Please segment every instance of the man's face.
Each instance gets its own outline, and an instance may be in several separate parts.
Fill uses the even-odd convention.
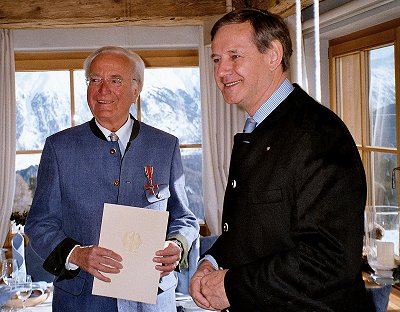
[[[90,82],[87,91],[87,98],[90,109],[93,115],[102,126],[112,131],[118,130],[126,121],[129,115],[130,106],[135,102],[138,96],[138,83],[134,80],[131,63],[127,57],[123,55],[110,53],[105,53],[97,56],[92,62],[89,71],[89,78]]]
[[[253,36],[252,28],[250,23],[246,22],[245,23],[225,25],[218,30],[212,42],[212,57],[214,64],[214,77],[217,84],[223,95],[225,102],[238,105],[247,111],[251,115],[265,102],[272,93],[272,84],[273,76],[270,70],[270,55],[268,52],[264,54],[259,52],[255,44],[252,40]]]

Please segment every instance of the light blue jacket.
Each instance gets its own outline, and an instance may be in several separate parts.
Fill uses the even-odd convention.
[[[116,142],[108,142],[93,120],[89,122],[60,132],[47,138],[40,163],[38,174],[37,187],[25,230],[33,248],[43,259],[55,257],[58,264],[54,264],[54,272],[63,270],[54,283],[53,311],[171,311],[172,300],[177,279],[172,273],[160,280],[159,295],[156,305],[119,301],[117,310],[117,299],[91,295],[93,279],[91,275],[82,270],[74,277],[64,275],[66,269],[59,269],[71,247],[64,248],[63,242],[67,240],[75,241],[84,246],[98,244],[104,203],[110,203],[169,211],[169,221],[166,238],[174,237],[182,241],[186,254],[198,234],[198,225],[195,216],[190,212],[185,191],[185,184],[178,139],[171,135],[135,120],[130,142],[122,159]],[[144,166],[153,166],[153,184],[159,185],[159,199],[143,188],[148,182]]]

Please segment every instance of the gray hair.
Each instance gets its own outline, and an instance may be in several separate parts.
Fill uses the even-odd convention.
[[[122,55],[127,57],[131,63],[132,67],[132,71],[136,80],[137,80],[139,88],[139,94],[141,91],[143,86],[144,78],[144,72],[145,66],[144,62],[140,56],[134,52],[132,52],[124,48],[115,46],[107,46],[100,48],[95,51],[86,58],[83,65],[83,68],[85,72],[85,77],[88,78],[90,73],[89,71],[92,62],[98,55],[106,53],[109,54],[115,54]]]

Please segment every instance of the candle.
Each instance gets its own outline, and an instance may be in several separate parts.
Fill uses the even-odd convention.
[[[376,241],[377,251],[377,263],[381,266],[392,268],[394,267],[394,243],[392,242],[388,242]]]

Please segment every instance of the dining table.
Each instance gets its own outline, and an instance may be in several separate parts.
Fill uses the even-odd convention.
[[[53,294],[52,290],[53,288],[50,283],[44,293],[38,296],[29,298],[25,303],[26,308],[27,312],[52,312],[52,294]],[[18,298],[14,297],[3,303],[2,307],[0,304],[0,311],[3,312],[19,311],[22,307],[22,303]],[[4,294],[4,288],[0,288],[0,293]]]

